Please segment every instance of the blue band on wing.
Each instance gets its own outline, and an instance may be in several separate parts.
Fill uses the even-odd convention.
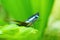
[[[27,20],[26,19],[25,23],[35,22],[33,21],[37,20],[38,16],[39,18],[39,13],[36,13],[36,14],[32,16]]]

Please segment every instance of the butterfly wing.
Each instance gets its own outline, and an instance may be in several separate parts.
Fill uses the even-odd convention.
[[[27,18],[29,19],[24,22],[26,23],[31,23],[35,22],[38,18],[39,17],[39,13],[37,13],[33,15],[29,18]]]
[[[24,22],[19,21],[15,20],[16,23],[17,21],[17,25],[22,26],[31,26],[32,24],[33,23],[38,19],[39,15],[39,13],[37,13],[35,14],[28,18],[29,19]]]

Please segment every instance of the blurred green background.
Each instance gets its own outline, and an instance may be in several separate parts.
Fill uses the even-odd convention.
[[[0,12],[1,19],[0,20],[0,25],[4,25],[8,23],[4,21],[4,20],[8,13],[8,17],[11,18],[21,21],[24,21],[28,19],[26,18],[30,18],[29,17],[37,12],[39,12],[39,16],[40,15],[38,20],[33,24],[34,29],[40,30],[39,31],[39,35],[38,40],[42,40],[44,32],[47,26],[48,19],[51,12],[54,1],[55,0],[0,0],[0,4],[1,4],[3,8],[2,7],[3,11]],[[2,16],[1,17],[1,15],[2,15]]]
[[[24,21],[28,19],[26,18],[30,18],[29,17],[37,12],[41,13],[40,14],[40,16],[37,22],[37,23],[34,24],[34,25],[35,28],[40,29],[39,27],[44,26],[46,25],[48,18],[49,15],[53,4],[54,0],[1,0],[3,8],[4,8],[6,14],[7,13],[9,16],[10,17],[20,21]],[[37,25],[35,25],[35,24],[39,24]]]

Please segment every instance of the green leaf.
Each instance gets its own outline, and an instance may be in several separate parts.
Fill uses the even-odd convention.
[[[12,25],[5,25],[5,26],[1,28],[0,33],[0,39],[4,40],[2,39],[11,40],[37,40],[38,38],[38,32],[39,34],[38,30],[35,29],[31,27],[27,27],[21,26],[20,27],[14,24],[10,24]]]

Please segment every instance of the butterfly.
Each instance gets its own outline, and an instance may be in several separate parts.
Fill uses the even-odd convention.
[[[25,21],[24,22],[12,19],[12,20],[9,19],[8,12],[5,18],[5,21],[8,22],[10,23],[8,24],[17,24],[19,26],[31,26],[39,17],[39,12],[35,13],[35,14],[31,16]]]
[[[17,21],[17,25],[20,26],[31,26],[39,17],[39,13],[37,13],[35,14],[30,17],[25,21],[23,22],[15,20],[16,23]]]

